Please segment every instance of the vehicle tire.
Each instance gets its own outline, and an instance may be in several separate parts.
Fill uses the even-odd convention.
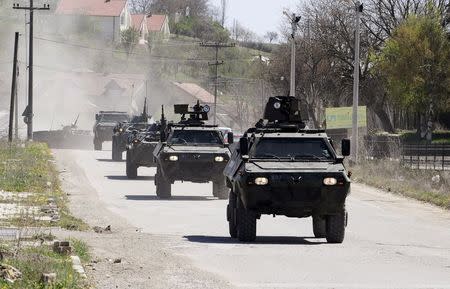
[[[346,212],[342,210],[342,212],[336,215],[330,215],[326,217],[326,238],[328,243],[342,243],[344,239],[345,235],[346,216]]]
[[[244,242],[251,242],[255,241],[256,237],[256,232],[257,218],[256,213],[253,212],[244,208],[243,204],[238,195],[237,197],[236,221],[237,229],[237,237],[239,241]]]
[[[314,236],[317,238],[325,238],[326,236],[326,220],[324,217],[320,216],[313,216],[312,218],[313,230]]]
[[[114,135],[112,138],[112,160],[115,161],[121,161],[122,159],[122,154],[119,149],[118,144],[117,138]]]
[[[129,179],[136,179],[137,177],[137,172],[138,166],[132,161],[131,154],[128,150],[127,152],[126,165],[126,174]]]
[[[228,199],[228,195],[229,191],[225,184],[225,180],[223,179],[221,179],[218,181],[213,182],[213,196],[218,198],[219,199]]]
[[[157,170],[157,172],[155,176],[156,194],[160,199],[170,199],[171,197],[171,183],[166,180],[162,174],[160,169],[158,165]]]
[[[235,193],[231,190],[229,193],[229,201],[227,207],[227,220],[229,224],[229,233],[231,237],[232,238],[236,238],[237,236],[236,215],[236,204],[237,198]]]
[[[94,141],[94,150],[98,151],[102,150],[102,142],[99,140],[95,138]]]

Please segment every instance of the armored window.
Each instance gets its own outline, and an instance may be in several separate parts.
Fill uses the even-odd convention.
[[[327,160],[334,159],[328,147],[323,139],[317,138],[264,138],[258,141],[256,145],[251,152],[251,158],[260,158],[264,159],[269,158],[298,160],[302,161],[319,160]]]
[[[192,145],[223,145],[222,137],[221,139],[218,131],[208,131],[180,130],[175,130],[169,138],[168,142],[175,145],[181,145],[185,144]]]

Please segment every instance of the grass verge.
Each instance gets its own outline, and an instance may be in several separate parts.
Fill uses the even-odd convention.
[[[352,178],[357,182],[364,183],[390,192],[399,194],[436,205],[450,210],[450,193],[448,189],[450,185],[450,172],[426,170],[414,170],[401,166],[397,161],[381,160],[374,160],[360,163],[356,166],[352,166],[351,170],[353,174]]]
[[[60,216],[60,220],[52,224],[70,230],[86,230],[88,227],[85,223],[71,215],[67,206],[67,197],[61,189],[60,185],[59,176],[51,152],[46,144],[38,143],[29,143],[25,144],[21,143],[10,145],[4,142],[0,144],[0,189],[9,192],[27,192],[31,193],[29,197],[19,200],[22,205],[44,206],[48,203],[49,198],[53,198],[58,208]],[[43,226],[42,222],[38,221],[23,220],[23,218],[20,218],[11,220],[11,224],[19,226],[21,225],[32,226]],[[26,221],[26,225],[21,223]]]
[[[0,279],[0,288],[17,289],[29,288],[37,289],[50,288],[54,289],[58,288],[75,289],[88,288],[89,286],[86,280],[79,276],[72,268],[72,262],[69,256],[57,254],[52,250],[50,246],[43,245],[36,247],[26,247],[13,257],[4,259],[2,263],[10,265],[18,269],[22,274],[22,278],[13,283],[11,283]],[[82,260],[87,261],[89,257],[86,244],[81,241],[72,239],[71,242],[75,254],[79,255]],[[44,284],[41,280],[42,273],[56,273],[56,280],[51,284]]]

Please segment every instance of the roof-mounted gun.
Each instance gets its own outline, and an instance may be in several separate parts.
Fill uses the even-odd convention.
[[[191,125],[203,125],[206,120],[207,122],[208,118],[208,114],[211,108],[207,105],[200,105],[199,101],[197,101],[197,103],[193,108],[192,110],[189,110],[189,105],[187,104],[180,104],[174,105],[174,110],[175,114],[180,114],[181,116],[181,120],[178,124]],[[188,118],[186,118],[186,115],[188,115]]]

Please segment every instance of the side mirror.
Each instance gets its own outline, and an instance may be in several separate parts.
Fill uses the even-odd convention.
[[[234,136],[233,132],[228,132],[227,137],[228,144],[230,144],[230,145],[234,143]]]
[[[99,119],[99,115],[97,113],[95,116],[96,121],[100,120]]]
[[[239,144],[240,154],[243,155],[248,155],[248,139],[244,137],[240,138]]]
[[[344,156],[349,156],[351,151],[351,144],[350,139],[342,139],[341,148],[343,157]]]

